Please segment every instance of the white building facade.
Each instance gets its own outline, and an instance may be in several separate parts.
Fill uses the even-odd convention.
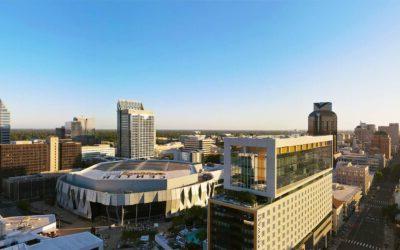
[[[101,157],[115,157],[115,148],[110,146],[109,144],[99,144],[101,145],[87,146],[83,146],[81,147],[82,155],[82,159],[85,160]]]
[[[327,237],[332,228],[332,193],[333,137],[329,135],[313,137],[309,136],[296,138],[279,139],[265,138],[225,138],[225,156],[224,189],[236,191],[236,195],[231,196],[226,194],[210,199],[209,206],[208,235],[209,249],[303,249],[316,246],[318,243],[327,244]],[[234,200],[244,192],[248,192],[254,197],[256,203],[252,204],[240,199]],[[236,231],[240,231],[238,235],[234,235]],[[230,237],[231,241],[224,240]]]
[[[117,123],[118,121],[117,130],[117,134],[118,138],[117,145],[118,156],[126,158],[137,159],[148,159],[155,156],[155,152],[154,151],[155,147],[156,133],[155,128],[154,113],[144,109],[142,104],[137,102],[131,101],[119,100],[117,107]]]

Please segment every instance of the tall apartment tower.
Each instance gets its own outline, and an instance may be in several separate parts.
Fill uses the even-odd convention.
[[[337,151],[337,115],[332,110],[332,102],[320,102],[318,103],[314,103],[314,110],[308,117],[308,134],[313,136],[326,135],[333,135],[333,150],[335,154]]]
[[[391,143],[392,151],[393,153],[397,153],[399,146],[400,139],[399,136],[399,124],[397,123],[390,123],[389,126],[379,126],[377,130],[385,132],[389,135],[391,139]]]
[[[142,103],[134,101],[124,100],[119,100],[117,104],[117,152],[120,157],[135,159],[148,159],[154,156],[155,138],[156,140],[154,117],[154,113],[144,109]]]
[[[224,139],[224,158],[225,163],[224,176],[224,193],[215,196],[209,200],[208,211],[208,249],[260,249],[264,250],[313,249],[320,244],[327,246],[327,240],[332,227],[332,205],[333,135],[325,136],[307,136],[295,138],[276,139],[270,138],[236,138],[232,137]]]
[[[10,112],[9,112],[4,104],[0,98],[0,144],[9,144],[10,142]]]

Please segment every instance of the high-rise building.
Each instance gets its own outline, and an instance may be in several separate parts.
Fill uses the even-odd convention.
[[[308,134],[313,136],[324,135],[333,135],[333,149],[335,154],[337,150],[337,115],[332,110],[332,102],[320,102],[318,103],[314,103],[314,110],[308,117]]]
[[[65,139],[66,137],[66,130],[64,126],[60,127],[55,129],[56,136],[60,139]]]
[[[378,127],[378,131],[382,131],[387,133],[390,137],[391,138],[391,142],[392,152],[395,153],[398,151],[399,145],[399,124],[397,123],[390,123],[389,126],[380,126]]]
[[[373,124],[368,124],[361,122],[360,123],[354,130],[355,137],[361,145],[363,149],[367,148],[370,144],[372,140],[373,136],[376,131],[376,126]]]
[[[59,138],[56,136],[50,136],[47,140],[48,149],[49,159],[49,167],[51,172],[57,172],[59,169]]]
[[[71,125],[71,131],[70,133],[72,138],[79,136],[88,135],[94,135],[95,133],[95,123],[94,118],[82,117],[83,116],[79,117],[74,117],[73,120],[70,125]]]
[[[225,192],[209,200],[208,221],[208,249],[312,249],[317,245],[323,243],[326,248],[328,234],[332,228],[332,194],[333,136],[309,136],[294,138],[277,139],[269,138],[225,138],[224,143],[224,184]]]
[[[10,113],[0,98],[0,144],[9,144],[10,142]]]
[[[391,152],[392,147],[391,138],[386,132],[382,131],[378,131],[376,132],[375,132],[372,139],[371,144],[368,151],[372,154],[384,154],[387,160],[392,158],[392,150]]]
[[[133,101],[119,100],[117,104],[117,137],[118,135],[117,148],[118,156],[133,159],[148,159],[154,156],[155,141],[156,137],[155,132],[154,113],[144,109],[142,103]]]

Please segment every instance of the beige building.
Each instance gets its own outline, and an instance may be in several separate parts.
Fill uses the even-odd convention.
[[[357,186],[353,186],[345,185],[337,183],[333,183],[332,187],[333,191],[332,205],[333,207],[332,218],[333,226],[333,230],[336,234],[344,222],[344,220],[350,217],[354,212],[358,210],[359,204],[362,197],[362,192],[361,188]]]
[[[96,158],[101,157],[115,157],[115,148],[110,146],[109,144],[99,144],[97,145],[87,146],[83,146],[81,147],[82,157],[83,160],[87,160]]]
[[[267,138],[225,138],[225,156],[224,182],[225,193],[210,199],[208,216],[208,249],[261,249],[265,250],[310,249],[320,244],[327,247],[327,239],[332,227],[332,189],[333,135],[315,137],[309,136],[294,138],[277,139]]]
[[[145,110],[142,104],[137,102],[131,101],[119,100],[117,106],[117,137],[118,135],[117,149],[119,157],[135,159],[149,159],[155,156],[155,144],[156,140],[155,119],[154,113],[148,110]]]
[[[354,131],[355,137],[362,146],[363,148],[371,143],[372,139],[373,136],[376,131],[376,126],[373,124],[368,124],[361,122],[360,121],[360,125],[357,126]]]
[[[55,172],[59,171],[59,138],[55,136],[52,136],[47,139],[47,143],[49,148],[49,160],[50,172]]]
[[[354,165],[351,163],[342,162],[338,162],[335,169],[334,174],[334,181],[338,183],[348,185],[360,187],[362,190],[363,194],[367,194],[370,188],[372,181],[372,177],[369,172],[369,165]]]
[[[206,138],[205,135],[189,135],[191,136],[186,136],[184,139],[184,148],[183,150],[188,152],[190,151],[201,150],[203,154],[204,155],[208,155],[212,154],[212,147],[215,143],[215,141],[214,140],[210,138]]]

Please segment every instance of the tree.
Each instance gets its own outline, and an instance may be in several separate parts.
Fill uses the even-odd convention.
[[[383,175],[381,171],[377,171],[374,176],[374,178],[377,182],[381,182],[383,179]]]

